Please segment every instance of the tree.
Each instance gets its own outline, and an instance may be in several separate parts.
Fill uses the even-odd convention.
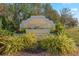
[[[13,32],[15,30],[17,31],[19,30],[19,26],[21,21],[22,21],[23,19],[27,18],[27,16],[28,14],[27,13],[29,12],[27,12],[27,4],[6,4],[6,6],[7,8],[6,8],[6,17],[5,17],[8,23],[7,24],[8,24],[8,26],[7,29],[10,29],[11,30],[12,29]],[[26,14],[27,14],[27,15]]]
[[[54,21],[55,23],[58,19],[59,20],[60,15],[58,13],[56,10],[54,10],[50,4],[46,4],[45,7],[44,15],[48,18]]]
[[[5,28],[6,24],[5,15],[6,10],[5,12],[6,9],[4,8],[6,8],[5,5],[6,4],[0,4],[0,19],[1,27],[4,28]]]
[[[51,5],[52,4],[45,4],[47,3],[39,4],[36,3],[32,4],[34,3],[30,4],[25,4],[21,3],[21,4],[16,3],[18,4],[14,3],[10,3],[8,4],[0,4],[0,23],[2,23],[2,25],[0,27],[2,26],[3,29],[6,29],[12,31],[19,31],[19,26],[22,20],[25,20],[31,16],[42,15],[46,16],[46,17],[55,22],[59,20],[60,20],[60,22],[64,25],[72,26],[73,24],[73,26],[77,25],[77,20],[76,22],[75,17],[74,19],[70,9],[67,9],[65,8],[60,11],[60,14],[54,9],[53,8]]]
[[[75,27],[73,26],[77,25],[77,18],[75,21],[75,17],[74,19],[72,12],[71,13],[71,9],[67,8],[62,8],[64,9],[60,10],[60,22],[66,27]]]
[[[41,9],[41,4],[35,3],[36,4],[31,4],[32,8],[32,15],[40,15]]]

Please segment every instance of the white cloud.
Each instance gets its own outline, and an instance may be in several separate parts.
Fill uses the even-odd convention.
[[[78,8],[72,8],[71,11],[76,12],[78,11]]]
[[[79,14],[78,9],[79,8],[72,8],[71,10],[72,14],[75,14],[75,16],[78,12]]]

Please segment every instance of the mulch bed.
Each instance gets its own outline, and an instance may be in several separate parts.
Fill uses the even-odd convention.
[[[50,56],[50,54],[44,50],[38,49],[34,50],[33,51],[31,50],[25,50],[17,53],[16,56]]]

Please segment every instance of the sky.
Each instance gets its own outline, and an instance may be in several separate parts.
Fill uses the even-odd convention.
[[[79,21],[79,3],[53,3],[51,4],[53,8],[59,12],[59,10],[61,10],[63,8],[67,8],[71,9],[71,10],[74,15],[74,17],[78,18]]]

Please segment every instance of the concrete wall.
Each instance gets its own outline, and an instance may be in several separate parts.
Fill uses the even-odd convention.
[[[39,35],[42,34],[49,34],[50,33],[50,29],[26,29],[26,33],[31,32]]]

